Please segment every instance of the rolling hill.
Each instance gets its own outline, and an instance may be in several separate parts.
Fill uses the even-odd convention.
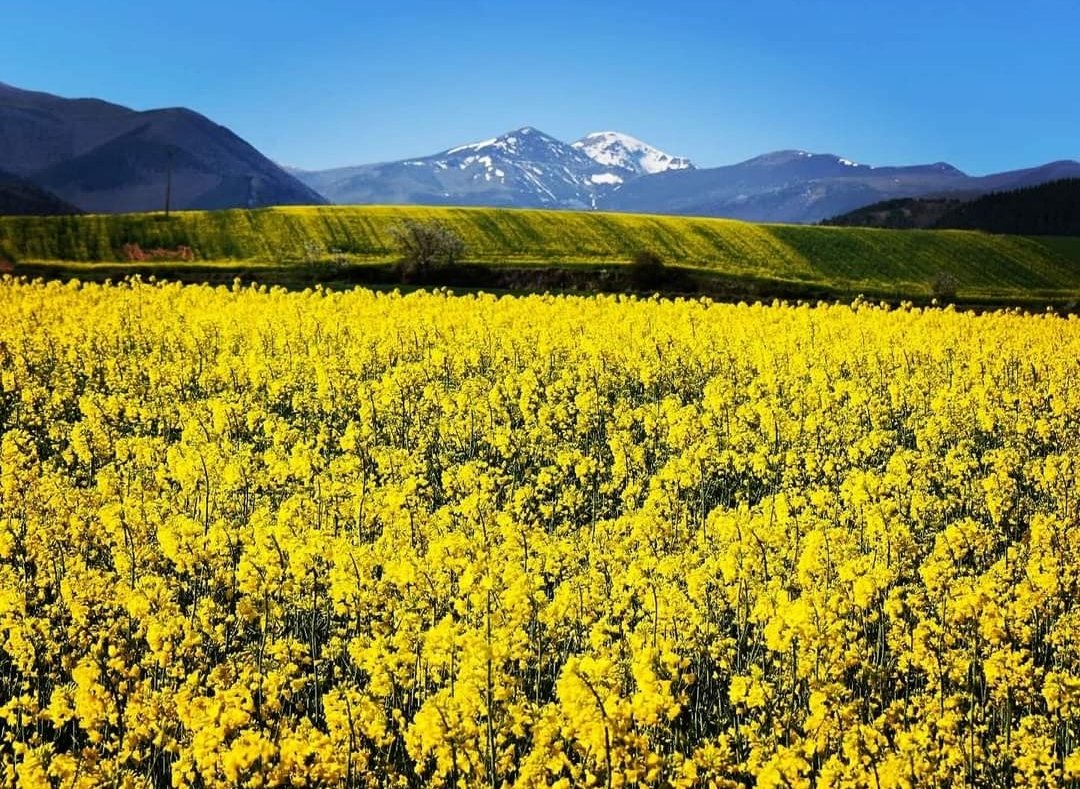
[[[180,209],[207,209],[288,204],[323,204],[325,199],[295,179],[231,131],[190,110],[175,108],[141,112],[96,99],[68,99],[0,84],[0,167],[84,210],[101,213],[159,210],[163,207],[168,171],[172,171],[172,207]]]
[[[833,292],[925,297],[935,276],[944,271],[955,277],[960,293],[969,298],[1070,297],[1080,295],[1080,247],[1025,237],[994,236],[966,231],[908,231],[752,224],[732,220],[582,212],[469,208],[366,207],[285,208],[178,213],[169,221],[146,215],[0,218],[0,246],[16,261],[61,261],[111,266],[110,272],[122,273],[126,244],[139,244],[143,249],[191,247],[200,261],[233,271],[266,265],[289,266],[308,260],[340,257],[351,265],[386,264],[396,257],[392,228],[405,219],[438,220],[466,241],[468,262],[495,267],[620,267],[643,248],[657,252],[668,265],[761,284],[762,294],[783,283],[826,288]]]

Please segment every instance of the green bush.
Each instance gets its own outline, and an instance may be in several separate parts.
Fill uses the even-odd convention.
[[[403,276],[410,277],[453,266],[460,262],[465,253],[465,243],[459,235],[439,222],[405,219],[391,229],[391,236],[400,255],[399,265]]]

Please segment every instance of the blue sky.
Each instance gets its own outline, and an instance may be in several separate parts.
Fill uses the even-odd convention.
[[[975,174],[1080,156],[1080,5],[1075,0],[850,2],[772,2],[496,0],[423,1],[310,0],[306,3],[271,0],[186,0],[177,4],[126,0],[5,2],[5,46],[0,49],[0,82],[71,96],[97,96],[138,108],[187,105],[226,125],[278,161],[312,169],[422,155],[529,124],[568,141],[595,130],[622,130],[705,166],[726,164],[781,147],[833,152],[871,165],[947,161]]]

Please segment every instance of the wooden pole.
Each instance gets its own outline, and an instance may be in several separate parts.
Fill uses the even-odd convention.
[[[168,219],[170,214],[171,200],[171,186],[173,162],[174,150],[171,145],[168,149],[167,177],[165,197],[165,218]]]

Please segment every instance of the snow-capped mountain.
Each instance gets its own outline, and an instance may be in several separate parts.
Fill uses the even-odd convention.
[[[409,203],[573,208],[596,208],[600,200],[614,189],[642,177],[661,172],[692,167],[688,160],[671,156],[628,135],[615,132],[596,133],[570,145],[534,128],[527,126],[487,140],[457,146],[431,156],[386,163],[315,172],[293,171],[300,179],[335,203]]]
[[[298,172],[298,177],[336,203],[403,203],[575,208],[594,208],[598,191],[604,184],[622,182],[579,150],[535,128],[526,126],[494,138],[451,148],[431,156],[394,162],[310,173]]]
[[[591,133],[574,143],[573,147],[581,151],[600,165],[629,173],[633,176],[651,175],[674,170],[694,169],[690,159],[670,155],[630,135],[612,131]]]

